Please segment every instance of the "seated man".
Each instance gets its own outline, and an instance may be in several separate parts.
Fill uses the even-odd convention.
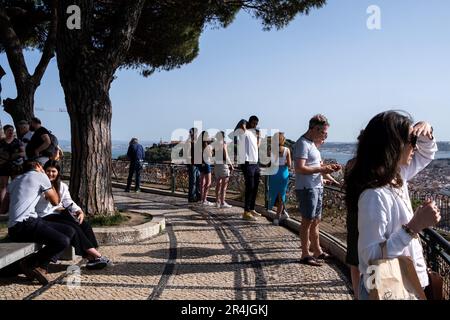
[[[68,226],[49,221],[45,221],[38,217],[34,209],[42,194],[54,205],[59,204],[59,195],[53,187],[39,162],[27,160],[24,165],[24,173],[13,180],[8,186],[8,192],[5,200],[6,204],[2,204],[3,210],[9,205],[8,234],[12,241],[19,242],[34,242],[45,245],[43,248],[33,255],[26,258],[20,263],[21,270],[30,280],[37,279],[42,285],[46,285],[49,281],[47,277],[47,268],[50,262],[56,262],[59,257],[62,253],[69,245],[74,234],[74,230]]]

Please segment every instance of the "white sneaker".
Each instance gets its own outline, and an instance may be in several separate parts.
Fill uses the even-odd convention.
[[[218,202],[216,202],[215,206],[217,207],[215,208],[219,208],[217,209],[221,208],[221,204]]]
[[[213,203],[208,201],[205,201],[201,204],[204,206],[214,206],[214,204]]]
[[[280,217],[280,221],[287,220],[289,217],[289,215],[287,211],[285,210],[284,210],[281,215]]]
[[[274,224],[272,225],[278,226],[279,224],[279,220],[278,219],[274,219],[272,223]]]
[[[224,208],[232,208],[233,206],[225,202],[219,207]]]

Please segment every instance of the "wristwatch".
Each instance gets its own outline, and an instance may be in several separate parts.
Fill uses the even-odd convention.
[[[403,231],[404,229],[406,233],[410,235],[413,239],[418,239],[419,237],[417,233],[416,233],[405,224],[403,226],[402,224]]]

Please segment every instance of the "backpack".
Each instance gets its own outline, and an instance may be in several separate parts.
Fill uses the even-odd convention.
[[[58,154],[60,149],[59,148],[59,143],[57,137],[50,132],[52,131],[49,131],[48,135],[49,135],[51,142],[51,143],[48,148],[41,152],[43,156],[49,157],[50,158],[55,158]]]

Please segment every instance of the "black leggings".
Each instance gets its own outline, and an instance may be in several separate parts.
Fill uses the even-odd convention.
[[[52,214],[48,215],[43,218],[45,221],[49,221],[69,226],[74,230],[75,234],[72,239],[71,244],[75,249],[75,253],[83,257],[87,257],[87,250],[93,248],[97,248],[98,244],[94,233],[89,223],[85,219],[81,225],[73,218],[67,213],[60,213],[58,214]]]

